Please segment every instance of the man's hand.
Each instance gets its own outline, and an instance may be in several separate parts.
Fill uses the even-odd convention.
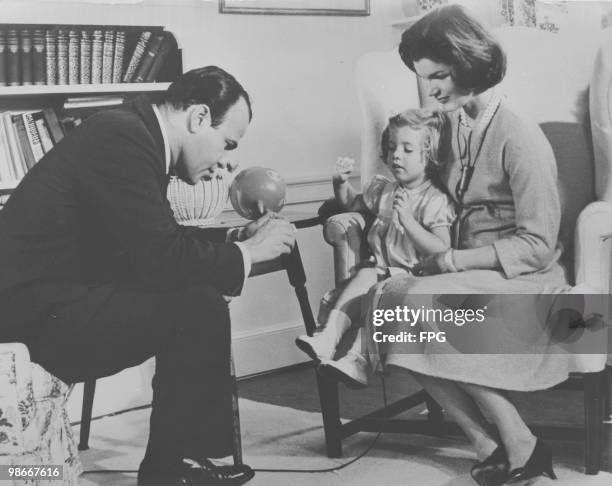
[[[253,229],[255,230],[251,237],[242,242],[248,248],[251,257],[252,263],[256,263],[271,260],[279,256],[290,252],[295,242],[295,227],[287,221],[270,216],[259,226],[256,224],[267,215],[251,223]]]
[[[268,212],[258,219],[250,222],[244,226],[244,239],[250,238],[262,227],[271,219],[278,219],[279,217],[277,213],[272,212]]]
[[[335,172],[333,176],[333,180],[339,183],[343,183],[347,181],[354,169],[355,161],[348,157],[339,157],[336,162],[335,167]]]

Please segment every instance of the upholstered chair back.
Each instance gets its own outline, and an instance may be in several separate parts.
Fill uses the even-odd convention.
[[[552,146],[557,164],[562,211],[559,239],[565,247],[563,259],[568,269],[574,269],[574,232],[578,215],[587,204],[595,200],[595,172],[589,116],[589,85],[594,69],[594,61],[597,50],[597,38],[583,39],[525,27],[503,28],[497,33],[508,55],[507,75],[500,87],[519,113],[538,122]]]

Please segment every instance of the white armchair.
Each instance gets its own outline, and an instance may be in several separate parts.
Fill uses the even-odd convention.
[[[562,210],[560,238],[565,247],[563,259],[571,273],[572,284],[581,284],[593,293],[609,294],[612,247],[612,103],[612,31],[607,32],[598,52],[598,39],[579,39],[523,27],[511,27],[498,30],[498,36],[508,52],[508,70],[501,89],[521,113],[540,123],[553,148],[558,165]],[[387,169],[378,160],[380,136],[389,116],[404,109],[420,106],[416,76],[403,65],[396,50],[366,54],[359,60],[356,72],[356,83],[362,111],[362,138],[361,165],[362,183]],[[604,404],[606,355],[575,355],[574,371],[584,374],[586,430],[586,472],[593,474],[599,470],[599,452]],[[366,222],[362,214],[345,213],[332,216],[324,226],[324,238],[333,246],[337,285],[353,274],[366,249],[361,239]],[[361,429],[353,425],[349,432],[342,429],[347,426],[334,424],[330,432],[326,423],[328,451],[340,451],[339,439]]]

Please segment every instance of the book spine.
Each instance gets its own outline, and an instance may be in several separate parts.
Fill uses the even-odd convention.
[[[8,55],[7,50],[7,43],[6,34],[4,30],[0,30],[0,86],[8,85],[7,59]]]
[[[12,121],[17,135],[17,139],[23,155],[23,159],[25,163],[26,170],[28,170],[35,165],[36,161],[28,138],[27,131],[25,126],[24,121],[21,115],[12,115]]]
[[[45,33],[46,68],[46,85],[53,85],[57,84],[57,41],[55,32],[49,28]]]
[[[7,42],[7,61],[8,83],[11,86],[17,86],[21,84],[21,73],[19,49],[19,38],[17,30],[12,29],[8,31]]]
[[[100,84],[102,81],[103,48],[103,34],[101,30],[94,30],[92,36],[91,68],[91,84]]]
[[[155,34],[150,41],[139,65],[133,81],[138,83],[144,81],[160,49],[165,37],[164,33],[159,34]]]
[[[10,112],[5,112],[2,117],[4,124],[5,133],[6,133],[9,145],[9,149],[11,154],[11,161],[13,165],[13,169],[17,180],[21,179],[27,171],[27,167],[25,161],[25,157],[18,140],[18,135],[11,116]]]
[[[80,80],[80,35],[79,31],[74,30],[70,30],[68,34],[68,84],[79,84]]]
[[[68,35],[66,30],[61,29],[57,31],[57,80],[58,84],[63,85],[68,84],[69,78],[69,58]]]
[[[32,36],[29,29],[22,29],[20,33],[20,44],[21,66],[21,85],[33,85],[32,58]]]
[[[12,164],[10,151],[8,144],[8,138],[5,132],[2,119],[0,119],[0,183],[4,185],[10,185],[16,178]]]
[[[91,84],[91,65],[92,43],[90,32],[86,30],[82,30],[80,40],[80,84]]]
[[[33,81],[35,85],[44,85],[46,82],[46,65],[45,42],[45,35],[44,31],[40,29],[36,29],[33,33],[32,58],[33,62],[32,64],[33,68]]]
[[[45,121],[42,115],[42,111],[37,113],[33,115],[34,120],[38,134],[43,150],[45,154],[49,152],[53,147],[54,145],[50,135],[49,131],[46,126]]]
[[[125,45],[125,31],[117,31],[115,37],[115,42],[113,62],[112,77],[112,83],[120,83],[123,70],[124,57]]]
[[[114,45],[115,41],[115,34],[113,30],[108,30],[104,32],[103,52],[102,75],[102,83],[112,83],[113,71]]]
[[[64,136],[63,130],[56,113],[53,108],[45,108],[43,111],[43,116],[45,120],[51,136],[54,145],[58,143]]]
[[[25,113],[21,115],[26,129],[27,138],[30,144],[31,149],[36,163],[44,156],[44,152],[38,131],[35,122],[31,113]]]
[[[171,34],[167,33],[163,41],[159,51],[153,62],[153,63],[147,75],[144,80],[144,82],[155,82],[157,79],[157,77],[163,66],[171,51],[174,47],[174,40]]]
[[[139,64],[146,49],[148,41],[151,36],[151,32],[146,31],[142,32],[136,45],[133,53],[123,78],[123,82],[131,82],[137,71]]]

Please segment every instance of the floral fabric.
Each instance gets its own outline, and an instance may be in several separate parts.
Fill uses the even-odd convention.
[[[483,18],[489,21],[492,26],[520,26],[536,28],[556,33],[566,30],[580,28],[588,30],[607,27],[612,24],[612,6],[609,2],[601,1],[587,2],[586,6],[580,2],[565,0],[435,0],[415,0],[418,11],[425,12],[444,4],[462,4],[471,9],[483,13]]]
[[[77,485],[82,468],[65,407],[69,387],[60,380],[30,361],[27,347],[20,343],[0,344],[0,465],[37,465],[64,464],[64,479],[62,483],[67,486]],[[50,480],[38,480],[30,481],[16,480],[13,485],[57,486],[58,482]]]

